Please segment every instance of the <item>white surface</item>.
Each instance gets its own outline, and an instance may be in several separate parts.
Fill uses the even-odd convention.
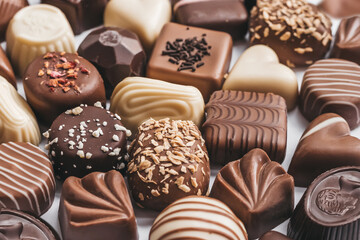
[[[298,108],[296,109],[288,113],[288,133],[287,144],[286,157],[282,165],[287,170],[298,142],[303,132],[309,123],[301,114]],[[153,211],[140,209],[134,204],[134,208],[137,219],[140,240],[144,240],[148,239],[148,234],[152,225],[152,224],[158,213]],[[60,233],[60,229],[58,219],[58,210],[61,187],[61,183],[57,182],[57,189],[54,202],[50,210],[41,217],[48,222]],[[232,66],[243,51],[248,46],[248,42],[246,40],[235,43],[231,65]],[[300,199],[305,190],[306,189],[295,187],[295,206]],[[76,37],[76,46],[77,48],[90,31],[89,30]],[[299,85],[300,88],[305,68],[301,69],[296,69],[296,73]],[[216,166],[211,169],[211,187],[217,173],[221,167]],[[274,229],[286,234],[288,220]],[[18,88],[21,95],[25,97],[22,84],[18,79]],[[337,20],[333,20],[333,34],[335,34],[339,21]],[[355,129],[357,130],[352,131],[352,135],[355,136],[360,137],[360,128]],[[30,0],[31,5],[39,2],[39,0]],[[318,0],[310,0],[311,3],[318,3]],[[41,129],[43,133],[47,129]],[[44,140],[41,146],[44,147]],[[5,46],[3,42],[2,46]]]

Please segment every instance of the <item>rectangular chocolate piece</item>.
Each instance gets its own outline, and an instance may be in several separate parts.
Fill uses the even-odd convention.
[[[209,29],[227,32],[234,38],[238,39],[244,37],[247,32],[248,14],[243,2],[238,0],[180,0],[175,3],[173,9],[175,16],[176,22],[186,25],[206,28]]]
[[[211,97],[205,108],[207,115],[207,119],[203,126],[203,133],[211,161],[216,163],[225,164],[240,158],[250,150],[256,148],[261,148],[269,155],[270,159],[281,163],[285,157],[287,133],[287,113],[285,100],[280,96],[270,93],[262,93],[235,91],[216,91]]]

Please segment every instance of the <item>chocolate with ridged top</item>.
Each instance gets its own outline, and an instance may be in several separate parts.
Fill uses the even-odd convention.
[[[0,42],[1,42],[5,39],[5,35],[7,27],[9,23],[12,18],[20,9],[29,5],[27,0],[0,0]]]
[[[174,4],[173,9],[175,16],[177,22],[185,25],[205,28],[229,33],[235,39],[243,38],[247,32],[248,26],[248,14],[243,2],[238,0],[206,0],[208,1],[200,0],[179,0]]]
[[[265,44],[272,48],[277,54],[281,62],[291,67],[308,65],[319,59],[323,58],[329,49],[332,40],[331,29],[331,21],[325,14],[318,10],[316,6],[310,4],[305,0],[257,0],[257,6],[252,9],[249,27],[250,29],[250,40],[251,44]]]
[[[355,62],[360,65],[360,16],[354,16],[354,17],[343,19],[340,24],[336,34],[335,41],[330,57],[334,58],[339,58],[344,59]]]
[[[225,90],[227,91],[217,91],[212,94],[211,98],[205,108],[207,119],[203,125],[203,129],[204,137],[211,161],[216,163],[225,164],[240,158],[250,150],[256,148],[260,148],[266,151],[272,160],[281,163],[284,159],[286,150],[287,130],[287,114],[285,100],[280,96],[269,93],[268,94],[251,92],[233,91]]]
[[[146,61],[146,55],[140,42],[136,34],[125,29],[114,27],[102,27],[91,32],[80,45],[78,49],[79,56],[82,56],[91,62],[98,70],[104,79],[107,95],[110,96],[117,84],[127,77],[132,76],[143,76],[145,71]]]
[[[92,105],[99,101],[105,106],[106,102],[105,89],[103,81],[97,70],[90,62],[76,54],[68,53],[51,52],[36,58],[28,67],[24,75],[23,81],[26,97],[28,102],[34,110],[35,113],[45,124],[50,125],[56,117],[66,110],[77,106],[81,104],[85,104]]]
[[[12,67],[3,49],[0,46],[0,76],[2,76],[10,83],[16,88],[17,88],[17,85],[15,75]]]
[[[328,240],[358,240],[360,235],[360,167],[353,167],[349,166],[347,167],[336,168],[322,174],[314,180],[304,194],[297,206],[290,220],[288,227],[287,235],[294,240],[313,240],[317,239]]]
[[[275,227],[287,219],[291,215],[294,205],[294,179],[283,169],[279,163],[270,160],[266,153],[260,149],[253,149],[242,158],[236,161],[231,162],[221,169],[217,175],[209,196],[220,200],[230,207],[237,217],[243,221],[250,239],[254,239],[260,237],[261,235]]]
[[[138,240],[137,226],[134,212],[124,179],[118,171],[114,170],[104,173],[97,172],[91,173],[83,178],[70,177],[64,182],[60,201],[59,214],[59,220],[63,238],[67,240],[92,239],[99,239],[116,240],[120,239],[133,240]]]
[[[287,237],[287,236],[282,234],[278,232],[272,231],[265,233],[261,238],[260,236],[259,240],[293,240]]]
[[[104,172],[114,169],[121,170],[125,168],[126,162],[124,155],[126,151],[127,136],[131,135],[130,131],[123,127],[119,116],[110,112],[103,108],[99,102],[92,106],[82,105],[67,111],[58,116],[49,130],[43,134],[49,141],[45,147],[49,150],[49,156],[53,163],[56,177],[63,180],[70,176],[83,177],[88,174],[95,171]]]
[[[48,224],[40,219],[38,219],[33,216],[20,211],[2,208],[0,211],[0,240],[30,240],[34,239],[39,240],[60,240],[60,238],[52,227]]]
[[[108,0],[41,0],[42,3],[48,4],[57,7],[64,12],[72,28],[75,35],[77,35],[88,29],[95,27],[103,23],[103,16],[106,4],[110,1]]]
[[[356,0],[324,0],[320,3],[319,8],[331,16],[337,18],[342,18],[351,16],[358,15],[360,14],[360,1]]]

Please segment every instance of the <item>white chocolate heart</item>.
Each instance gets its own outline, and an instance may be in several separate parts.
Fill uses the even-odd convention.
[[[256,45],[247,49],[240,57],[232,69],[223,86],[223,90],[236,90],[256,92],[261,92],[265,93],[270,92],[282,96],[286,101],[288,110],[292,109],[296,106],[296,102],[298,94],[298,85],[295,73],[288,67],[280,63],[277,55],[272,49],[264,45]]]
[[[171,18],[171,5],[169,0],[111,0],[106,7],[104,15],[104,26],[114,26],[130,30],[136,33],[139,37],[145,49],[149,52],[151,51],[153,45],[165,23],[169,22]]]

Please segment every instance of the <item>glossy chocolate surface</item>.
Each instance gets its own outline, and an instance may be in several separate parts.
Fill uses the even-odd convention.
[[[313,181],[298,204],[290,221],[288,227],[288,235],[295,240],[309,239],[340,240],[355,240],[359,239],[360,233],[360,178],[360,167],[343,167],[331,170],[322,174]]]
[[[272,231],[265,233],[261,238],[260,236],[259,240],[293,240],[287,237],[287,236],[282,234],[278,232]]]
[[[360,66],[357,64],[346,60],[338,59],[326,59],[318,61],[307,69],[303,78],[300,94],[300,110],[306,118],[310,121],[322,114],[330,112],[335,113],[343,117],[348,123],[351,129],[356,128],[360,123],[360,100],[359,96],[360,90]]]
[[[319,175],[324,172],[333,168],[345,166],[360,166],[360,141],[358,138],[351,136],[349,127],[345,120],[337,114],[329,113],[320,116],[311,122],[303,134],[296,149],[288,170],[288,171],[294,178],[296,186],[305,187],[309,186],[312,181]]]
[[[206,1],[198,0],[180,0],[175,3],[173,7],[175,18],[177,22],[185,25],[205,28],[229,33],[232,37],[236,39],[244,37],[247,32],[248,24],[248,14],[242,1],[236,0],[210,0]]]
[[[147,77],[167,81],[173,83],[185,85],[190,85],[198,88],[203,95],[205,102],[209,99],[212,92],[221,88],[225,75],[228,70],[231,58],[232,44],[232,40],[230,35],[226,33],[172,23],[168,23],[163,28],[156,43],[147,68]],[[179,49],[187,49],[186,51]],[[181,45],[185,48],[180,47]]]
[[[133,240],[138,240],[137,226],[134,212],[124,179],[118,171],[113,170],[105,173],[95,172],[88,175],[83,178],[70,177],[64,182],[60,201],[59,214],[59,220],[63,238],[67,240],[92,239],[99,239],[116,240],[120,239]]]
[[[32,216],[20,211],[13,210],[2,208],[0,211],[0,239],[5,240],[52,240],[60,240],[59,236],[55,232],[49,225],[42,221]]]
[[[114,169],[120,170],[125,168],[124,155],[126,152],[126,137],[130,134],[122,125],[118,116],[102,108],[99,102],[96,107],[92,106],[80,106],[62,113],[53,123],[48,132],[44,133],[44,137],[48,137],[49,144],[46,146],[49,150],[49,156],[53,163],[57,179],[65,180],[69,176],[83,177],[88,174],[95,171],[104,172]]]
[[[0,76],[2,76],[10,83],[16,88],[17,88],[16,78],[15,77],[13,69],[3,49],[0,46]]]
[[[28,102],[40,120],[49,125],[59,115],[66,110],[77,106],[81,104],[93,105],[99,101],[105,106],[106,98],[103,80],[95,67],[90,62],[76,54],[55,52],[57,53],[48,53],[35,59],[28,67],[25,73],[23,83],[26,96]]]
[[[333,58],[339,58],[344,59],[355,62],[355,63],[360,64],[360,16],[354,16],[354,17],[343,19],[340,24],[335,37],[335,42],[330,56]]]
[[[270,160],[266,153],[260,149],[253,149],[242,158],[236,161],[231,162],[221,169],[216,178],[211,191],[210,196],[220,200],[229,206],[238,218],[243,221],[248,233],[250,239],[254,239],[259,237],[266,232],[277,226],[284,221],[291,215],[294,205],[294,179],[283,169],[279,163]]]
[[[320,8],[332,17],[341,18],[352,16],[360,14],[360,2],[357,0],[323,0],[319,6]]]
[[[128,30],[114,27],[102,27],[102,28],[92,31],[79,46],[78,51],[79,55],[87,59],[97,68],[104,80],[104,81],[108,98],[111,94],[116,85],[125,78],[131,76],[143,76],[145,72],[146,60],[146,55],[140,42],[136,34]]]
[[[4,41],[5,39],[6,30],[9,23],[12,18],[16,13],[18,11],[22,8],[28,6],[28,1],[26,0],[0,0],[0,42]]]
[[[234,91],[216,91],[212,96],[205,108],[207,118],[202,128],[206,145],[208,150],[211,161],[216,163],[225,164],[240,158],[252,149],[259,148],[265,150],[272,160],[281,163],[284,159],[286,147],[287,131],[287,125],[286,104],[282,97],[270,93],[266,94],[262,93]]]
[[[42,3],[49,4],[59,8],[59,9],[63,11],[67,18],[72,28],[75,35],[77,35],[86,30],[97,26],[103,24],[103,16],[106,4],[110,1],[108,0],[41,0]]]

